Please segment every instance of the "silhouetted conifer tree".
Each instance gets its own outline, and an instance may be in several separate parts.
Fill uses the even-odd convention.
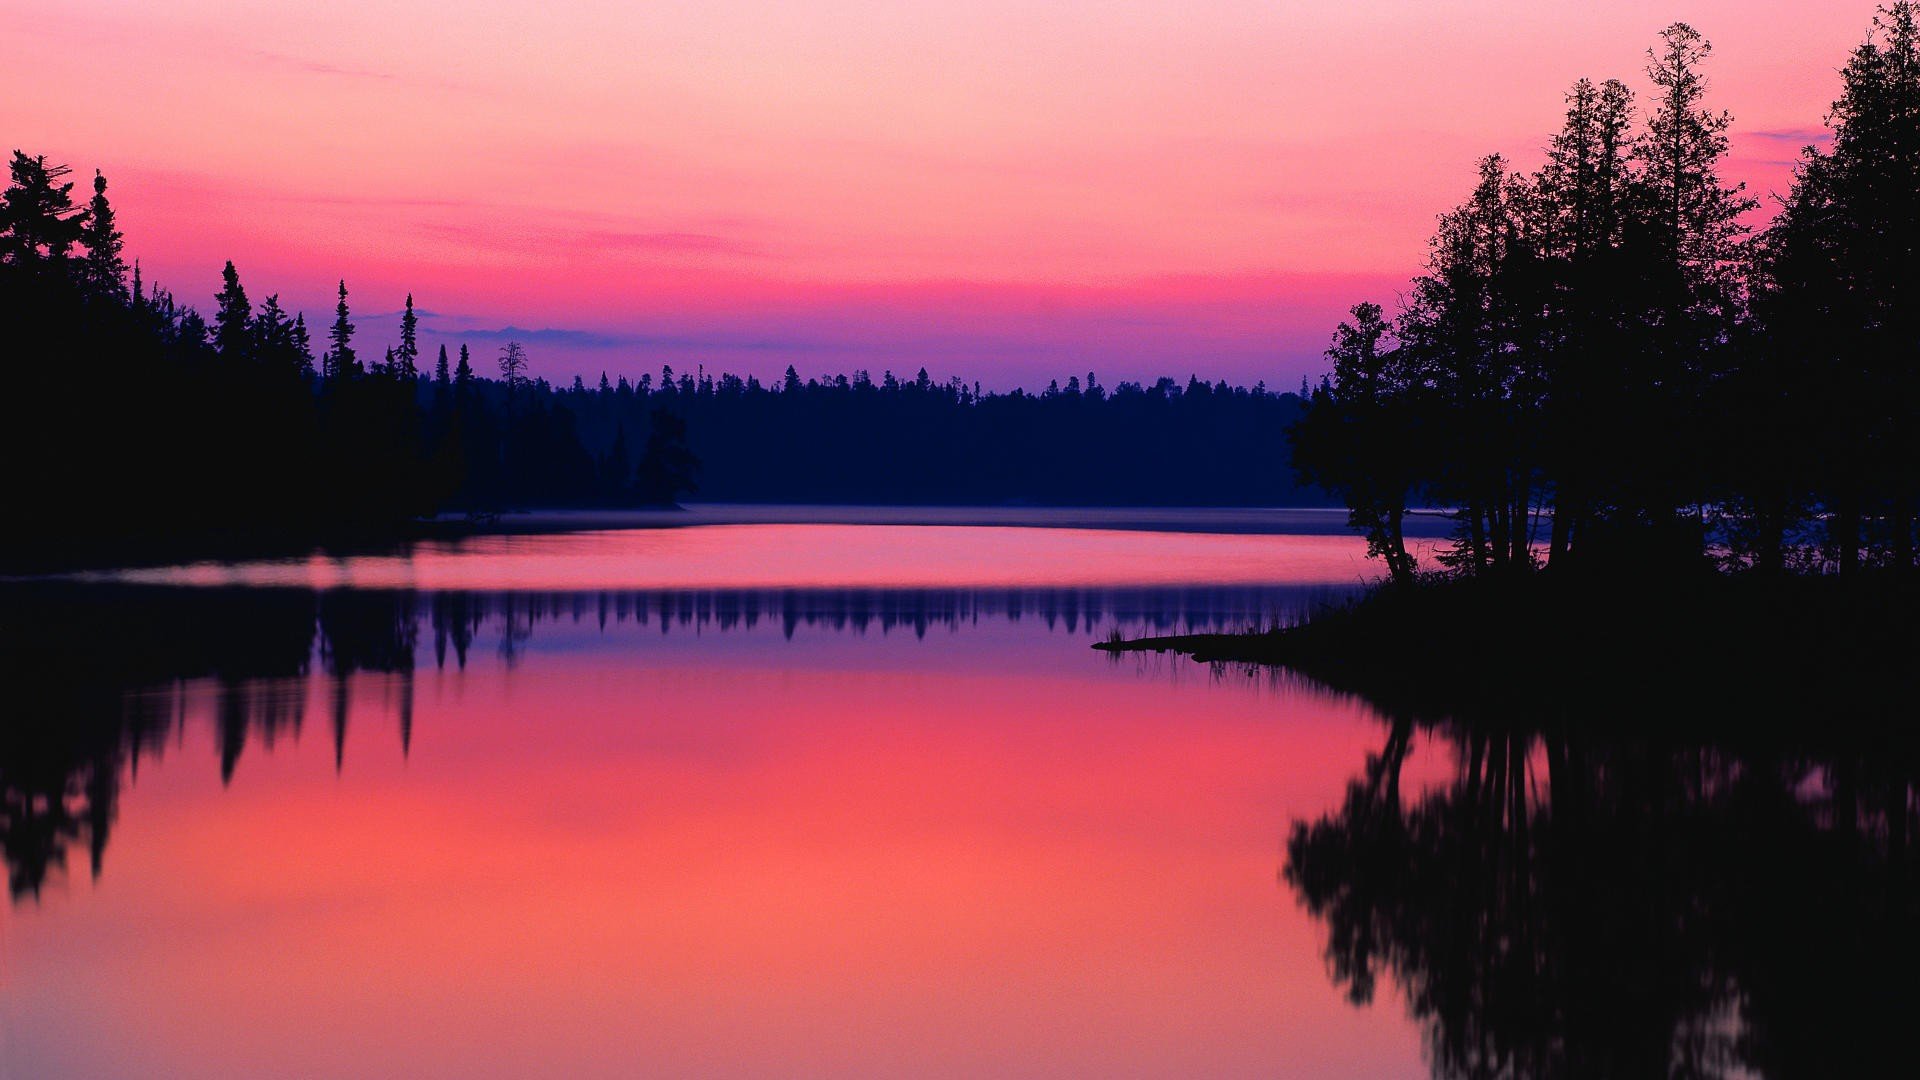
[[[80,264],[81,275],[86,287],[99,295],[121,300],[128,298],[125,277],[127,268],[123,260],[124,241],[117,225],[114,211],[106,195],[107,182],[102,174],[96,169],[93,191],[78,238],[87,251]]]
[[[408,382],[414,382],[418,376],[418,355],[417,328],[418,322],[411,293],[407,293],[401,324],[401,342],[394,351],[391,363],[392,372],[396,377]]]
[[[336,309],[336,318],[328,333],[330,347],[323,359],[323,375],[330,383],[351,378],[360,372],[360,366],[350,341],[356,329],[351,322],[346,284],[341,280],[338,287],[338,299]]]
[[[15,149],[10,164],[10,184],[0,202],[0,236],[6,241],[0,252],[10,263],[33,262],[44,259],[64,260],[81,236],[84,218],[71,202],[72,182],[60,182],[72,172],[67,165],[48,166],[44,156],[31,157]]]
[[[254,336],[252,309],[233,263],[229,260],[222,271],[223,287],[215,296],[216,306],[213,328],[213,344],[223,358],[231,362],[250,360]]]

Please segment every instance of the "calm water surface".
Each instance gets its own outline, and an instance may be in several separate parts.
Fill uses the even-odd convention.
[[[15,898],[6,922],[6,1069],[15,1077],[986,1075],[1418,1075],[1419,1036],[1398,1007],[1353,1010],[1326,978],[1322,935],[1277,877],[1288,820],[1330,807],[1381,731],[1367,707],[1274,677],[1222,676],[1176,661],[1115,663],[1087,646],[1113,629],[1240,627],[1281,617],[1368,572],[1351,538],[984,527],[707,525],[429,544],[403,555],[176,568],[25,588],[10,609],[45,616],[70,662],[41,664],[31,721],[85,732],[8,771],[68,770],[67,819],[8,839]]]
[[[1359,541],[1335,535],[1065,528],[1044,525],[735,524],[473,539],[390,555],[165,568],[4,586],[10,713],[0,736],[10,906],[4,917],[4,1066],[7,1077],[1396,1076],[1550,1073],[1583,1045],[1546,1003],[1598,998],[1615,1076],[1669,1053],[1737,1065],[1748,999],[1692,965],[1667,911],[1701,906],[1656,867],[1642,906],[1609,853],[1550,861],[1590,876],[1563,884],[1541,871],[1549,752],[1529,741],[1434,729],[1290,677],[1096,653],[1087,646],[1113,632],[1238,628],[1286,620],[1368,574]],[[1606,807],[1685,806],[1686,831],[1633,819],[1636,836],[1682,835],[1700,851],[1734,851],[1695,806],[1614,783]],[[1653,958],[1636,968],[1598,927],[1614,929]],[[1718,776],[1712,755],[1680,760],[1680,776]],[[1735,948],[1715,927],[1713,963]],[[1646,1001],[1650,1018],[1606,1011]]]

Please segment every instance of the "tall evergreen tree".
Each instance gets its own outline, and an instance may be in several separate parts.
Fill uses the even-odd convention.
[[[408,382],[416,381],[418,374],[418,362],[417,321],[412,295],[408,293],[405,300],[405,305],[401,323],[401,341],[393,355],[392,372],[396,377]]]
[[[350,318],[347,289],[343,279],[338,285],[338,300],[336,308],[336,318],[328,333],[330,346],[323,360],[323,376],[331,382],[350,378],[360,373],[360,366],[350,342],[355,330]]]
[[[123,257],[124,239],[118,229],[114,211],[106,195],[107,183],[103,175],[96,169],[92,196],[81,226],[79,240],[86,250],[80,268],[82,279],[90,290],[99,295],[122,300],[127,298],[126,274],[127,270]]]
[[[443,388],[449,385],[451,377],[448,350],[443,342],[439,347],[435,371],[434,380],[437,385]]]
[[[1555,502],[1548,548],[1549,566],[1570,556],[1584,524],[1609,502],[1597,465],[1630,436],[1609,423],[1625,415],[1635,390],[1622,367],[1635,318],[1622,283],[1634,277],[1626,262],[1625,237],[1635,214],[1635,189],[1631,163],[1632,92],[1616,79],[1600,84],[1581,78],[1568,95],[1564,127],[1549,143],[1546,163],[1534,179],[1533,210],[1547,292],[1548,321],[1543,336],[1546,388],[1543,453],[1550,474]]]
[[[1704,37],[1685,23],[1675,23],[1662,32],[1660,45],[1650,51],[1647,73],[1655,88],[1646,129],[1634,145],[1643,208],[1641,241],[1645,245],[1639,280],[1649,288],[1647,347],[1651,360],[1636,372],[1643,380],[1642,395],[1653,411],[1640,418],[1643,442],[1652,460],[1637,472],[1645,482],[1637,500],[1645,527],[1655,530],[1668,526],[1684,504],[1704,502],[1704,448],[1699,441],[1707,420],[1696,411],[1723,357],[1741,298],[1743,215],[1756,205],[1740,185],[1723,184],[1718,171],[1729,150],[1730,115],[1704,107],[1707,83],[1701,67],[1713,51]],[[1684,530],[1676,530],[1672,551],[1699,551],[1703,534],[1681,543]]]
[[[1411,584],[1417,566],[1405,543],[1404,520],[1417,475],[1417,374],[1408,364],[1410,354],[1395,347],[1391,327],[1378,304],[1362,303],[1351,309],[1351,321],[1341,323],[1326,354],[1334,370],[1307,417],[1291,430],[1294,465],[1312,482],[1344,497],[1350,509],[1349,522],[1367,537],[1369,555],[1385,560],[1394,583]]]
[[[1842,89],[1828,116],[1834,139],[1826,151],[1808,147],[1782,211],[1764,235],[1754,310],[1762,331],[1755,335],[1775,369],[1766,386],[1752,393],[1772,401],[1787,394],[1802,411],[1824,420],[1808,432],[1800,449],[1810,469],[1801,487],[1823,506],[1829,556],[1845,575],[1859,570],[1873,540],[1870,521],[1880,519],[1886,562],[1914,566],[1920,500],[1913,464],[1920,452],[1920,239],[1920,36],[1914,3],[1902,2],[1880,10],[1870,34],[1841,71]]]
[[[251,351],[262,363],[276,368],[293,369],[298,365],[293,358],[293,323],[281,307],[277,294],[271,294],[261,302],[257,315],[253,318]]]
[[[290,333],[290,348],[289,359],[295,364],[297,372],[303,375],[310,375],[313,370],[313,356],[309,329],[304,321],[304,313],[296,314]]]
[[[466,387],[470,385],[475,377],[470,362],[470,356],[468,346],[463,343],[459,348],[458,360],[454,375],[454,381],[457,386]]]
[[[222,272],[223,288],[215,295],[216,305],[213,329],[213,343],[223,358],[235,362],[251,358],[254,333],[251,307],[233,262],[228,260]]]

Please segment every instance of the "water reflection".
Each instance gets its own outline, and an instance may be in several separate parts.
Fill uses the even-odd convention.
[[[123,785],[178,741],[192,704],[205,703],[213,724],[222,782],[231,782],[249,748],[299,736],[317,699],[337,770],[344,766],[350,725],[362,711],[353,700],[374,674],[398,735],[393,744],[405,756],[412,746],[416,665],[463,672],[475,648],[490,648],[507,667],[517,665],[542,627],[586,628],[603,635],[642,630],[664,634],[824,632],[915,636],[987,622],[1034,623],[1061,634],[1089,636],[1119,626],[1130,632],[1231,629],[1288,620],[1338,592],[1322,587],[1179,587],[1115,589],[747,590],[500,593],[116,586],[47,583],[8,587],[0,643],[12,719],[0,728],[0,844],[14,901],[35,898],[84,846],[92,875],[99,876]]]
[[[1744,711],[1723,716],[1588,716],[1548,723],[1481,718],[1426,721],[1405,713],[1389,721],[1380,752],[1369,755],[1336,811],[1292,826],[1282,875],[1312,914],[1324,921],[1331,978],[1358,1004],[1371,1001],[1388,975],[1425,1029],[1431,1072],[1440,1077],[1797,1076],[1875,1075],[1912,1056],[1913,971],[1920,958],[1915,881],[1916,760],[1911,739],[1853,735],[1851,726]],[[1451,778],[1424,791],[1409,790],[1400,776],[1415,729],[1426,729],[1450,743],[1456,762]]]

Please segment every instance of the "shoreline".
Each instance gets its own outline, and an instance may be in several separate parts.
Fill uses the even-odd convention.
[[[1116,657],[1130,653],[1179,654],[1201,663],[1284,667],[1339,691],[1360,694],[1387,710],[1434,716],[1487,714],[1527,723],[1551,723],[1612,713],[1628,719],[1656,699],[1668,716],[1690,712],[1702,722],[1795,709],[1862,729],[1905,732],[1920,673],[1920,577],[1885,571],[1851,580],[1720,575],[1556,580],[1542,574],[1516,580],[1469,579],[1428,582],[1408,588],[1378,587],[1349,603],[1324,607],[1292,626],[1242,632],[1171,635],[1094,642],[1091,648]]]
[[[215,535],[160,541],[137,539],[65,546],[60,551],[18,550],[0,557],[0,577],[29,578],[37,575],[217,561],[381,552],[424,541],[456,541],[483,536],[526,536],[629,529],[679,528],[708,525],[795,524],[1019,527],[1251,535],[1351,535],[1344,509],[1325,507],[942,505],[694,502],[670,507],[565,507],[519,510],[472,517],[447,514],[390,528],[337,528],[297,534]],[[1436,516],[1431,530],[1438,536],[1446,524]]]

